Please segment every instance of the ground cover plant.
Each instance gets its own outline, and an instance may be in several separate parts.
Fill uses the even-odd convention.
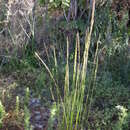
[[[116,1],[108,0],[50,0],[7,0],[9,1],[1,0],[0,3],[0,130],[129,130],[130,126],[130,42],[130,2],[126,0],[114,0]]]

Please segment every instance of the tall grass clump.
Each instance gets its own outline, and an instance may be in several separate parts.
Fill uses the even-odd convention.
[[[58,95],[58,99],[59,99],[56,105],[57,105],[57,110],[59,111],[57,116],[58,118],[58,130],[79,130],[83,128],[83,122],[84,112],[85,114],[86,110],[84,110],[84,101],[86,86],[86,78],[88,62],[88,57],[90,45],[92,31],[93,29],[94,20],[95,4],[95,0],[93,0],[91,4],[91,11],[90,9],[91,14],[90,27],[89,26],[86,30],[85,45],[82,59],[81,57],[80,50],[80,40],[78,32],[76,38],[76,43],[74,59],[73,73],[72,80],[72,85],[70,85],[70,76],[71,78],[69,71],[69,42],[67,37],[67,53],[65,73],[64,93],[63,96],[60,93],[60,89],[56,82],[55,77],[50,71],[50,70],[45,63],[39,56],[36,52],[36,54],[37,58],[41,61],[49,73],[55,84]],[[93,94],[94,86],[91,89],[91,87],[87,88],[88,90],[88,97],[86,100],[89,100],[88,110],[91,106],[91,102]],[[94,62],[96,67],[94,67],[94,74],[93,78],[95,79],[96,78],[97,66],[97,50],[96,52]],[[87,101],[85,101],[86,104]]]
[[[88,61],[88,56],[89,52],[90,42],[92,32],[94,21],[95,2],[95,0],[93,0],[92,7],[92,11],[90,24],[90,28],[87,29],[86,34],[85,43],[85,47],[83,55],[83,61],[80,61],[80,50],[79,35],[77,34],[76,44],[75,51],[74,66],[73,73],[73,77],[72,88],[70,87],[69,80],[69,63],[68,59],[69,55],[69,45],[67,41],[67,56],[66,73],[65,77],[64,94],[64,100],[62,105],[63,111],[63,117],[61,117],[61,121],[59,124],[59,129],[70,130],[74,130],[81,129],[82,127],[82,120],[84,115],[83,114],[84,108],[83,110],[84,105],[83,104],[85,95],[86,81],[86,77]]]

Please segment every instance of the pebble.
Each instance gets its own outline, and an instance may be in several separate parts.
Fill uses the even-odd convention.
[[[35,98],[31,99],[29,104],[30,108],[39,107],[41,106],[40,100]]]
[[[45,107],[41,106],[40,100],[38,99],[34,98],[32,99],[31,99],[30,103],[31,117],[30,121],[31,121],[32,130],[46,130],[47,124],[48,126],[48,121],[50,114],[50,110]],[[55,120],[54,124],[55,128],[53,129],[55,129],[57,125],[57,121]],[[38,106],[40,107],[37,107]]]
[[[37,124],[35,124],[35,129],[38,130],[43,130],[43,125]]]
[[[34,111],[34,115],[35,113],[37,115],[41,113],[38,111]]]
[[[40,121],[42,117],[41,115],[36,115],[34,118],[35,121]]]

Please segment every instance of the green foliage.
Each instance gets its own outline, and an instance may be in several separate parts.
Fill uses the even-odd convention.
[[[95,94],[95,100],[93,100],[95,105],[93,106],[96,107],[101,110],[102,110],[109,107],[110,108],[117,105],[117,103],[118,103],[126,107],[126,106],[130,106],[129,101],[128,99],[130,98],[129,91],[130,93],[129,87],[127,87],[124,85],[120,83],[122,82],[113,80],[110,72],[106,72],[102,73],[102,76],[98,79],[97,83],[97,87],[94,96]]]
[[[0,103],[0,129],[2,126],[2,121],[6,113],[5,110],[4,105],[3,107],[1,100]]]
[[[1,0],[0,5],[1,10],[0,11],[0,31],[4,29],[4,25],[3,27],[4,24],[5,19],[6,21],[6,16],[7,8],[5,3],[4,0]]]
[[[122,112],[117,109],[117,106],[114,106],[111,108],[108,107],[102,110],[102,111],[97,109],[93,110],[91,110],[91,112],[89,116],[89,122],[85,122],[86,124],[85,123],[86,128],[90,129],[91,130],[99,130],[97,129],[101,130],[103,129],[104,130],[109,130],[107,129],[116,130],[127,130],[129,127],[129,123],[128,118],[129,120],[128,111]],[[126,109],[125,106],[124,108]]]
[[[27,107],[29,105],[30,95],[30,91],[28,87],[27,86],[25,93],[25,101],[24,103]]]
[[[27,86],[25,93],[25,97],[24,101],[25,99],[24,106],[24,129],[27,130],[32,130],[31,126],[30,125],[30,116],[31,118],[30,110],[28,109],[30,97],[30,91],[28,87]]]
[[[129,72],[130,62],[128,56],[129,54],[127,50],[128,46],[127,46],[123,48],[123,45],[121,49],[119,50],[121,51],[116,51],[114,55],[113,53],[112,55],[108,57],[108,62],[107,66],[109,70],[112,74],[113,79],[117,80],[121,80],[119,81],[124,84],[129,84],[130,82],[129,78],[130,76],[130,70]]]
[[[68,8],[70,5],[70,0],[62,0],[62,7],[64,8]]]
[[[49,1],[47,0],[37,0],[39,1],[39,5],[40,3],[41,5],[47,3]]]
[[[90,114],[88,118],[89,123],[85,121],[84,125],[90,129],[102,129],[106,130],[110,129],[114,130],[118,129],[122,129],[124,130],[128,128],[128,120],[129,116],[125,114],[127,116],[123,117],[120,115],[122,115],[120,110],[117,110],[116,106],[117,106],[120,104],[125,110],[130,107],[130,103],[129,101],[130,97],[129,93],[130,93],[129,87],[123,85],[120,81],[116,81],[112,79],[111,73],[107,71],[107,73],[105,70],[105,72],[98,76],[97,79],[98,79],[97,82],[96,90],[94,93],[94,98],[92,101],[92,109],[90,110]],[[123,120],[121,125],[120,119],[120,117],[122,121]],[[126,111],[128,115],[128,111]],[[124,111],[122,112],[124,113]]]
[[[42,5],[48,3],[49,3],[49,8],[53,9],[58,8],[68,8],[70,4],[70,0],[39,0],[39,3]]]
[[[130,125],[129,126],[130,122],[130,111],[128,109],[127,114],[127,115],[122,125],[122,129],[125,130],[129,129]]]
[[[117,108],[119,112],[118,111],[119,116],[119,120],[118,121],[115,125],[113,129],[114,130],[123,130],[123,124],[125,124],[125,122],[128,112],[127,114],[127,109],[122,106],[119,105],[115,107]]]
[[[31,115],[30,117],[30,112],[27,106],[24,106],[24,129],[27,130],[32,130],[32,128],[30,126],[30,119]]]
[[[20,109],[20,103],[19,96],[16,96],[16,106],[15,110],[17,117],[18,117]]]
[[[48,124],[49,126],[48,130],[53,129],[54,122],[58,117],[58,126],[60,130],[86,129],[95,130],[125,130],[129,129],[130,112],[126,109],[130,109],[130,92],[129,88],[130,80],[130,64],[127,51],[128,45],[128,41],[129,29],[126,28],[126,23],[128,18],[128,14],[126,14],[121,22],[118,21],[115,13],[111,11],[111,6],[109,2],[102,6],[96,7],[95,16],[95,22],[92,36],[90,36],[89,31],[86,35],[86,40],[84,40],[86,27],[90,25],[88,16],[90,5],[88,5],[88,8],[80,19],[73,20],[68,22],[64,20],[58,21],[57,27],[50,28],[50,34],[49,41],[47,45],[48,49],[51,45],[49,44],[53,41],[54,49],[49,49],[49,56],[42,62],[47,70],[41,69],[41,65],[38,61],[35,55],[36,49],[34,36],[30,39],[29,44],[24,45],[23,56],[20,60],[15,54],[9,59],[2,60],[1,69],[4,73],[11,71],[20,72],[21,77],[17,76],[23,82],[20,84],[25,84],[22,78],[31,71],[31,76],[34,76],[36,80],[30,83],[27,78],[26,85],[31,87],[33,94],[32,96],[40,96],[45,105],[48,100],[50,100],[50,94],[55,102],[52,106]],[[47,4],[50,10],[55,11],[56,9],[61,10],[68,11],[70,4],[70,0],[39,0],[40,5],[43,6]],[[24,126],[25,130],[30,130],[30,113],[28,106],[30,95],[30,89],[26,87],[24,107]],[[99,51],[101,52],[104,47],[105,49],[105,62],[102,69],[99,62],[99,72],[97,73],[97,55],[95,58],[95,47],[98,37],[99,39]],[[81,0],[78,3],[78,16],[85,9],[87,1]],[[0,125],[5,114],[5,109],[0,101]],[[19,97],[16,97],[16,113],[18,116],[20,109],[20,101]],[[78,36],[76,40],[74,39],[78,30],[81,38],[80,40]],[[42,16],[37,18],[38,24],[41,24]],[[2,13],[0,20],[4,20],[4,14]],[[70,37],[66,45],[66,36]],[[96,61],[92,62],[94,56]],[[89,50],[90,41],[92,43]],[[96,72],[98,75],[96,81]],[[88,74],[86,77],[86,69]],[[65,52],[67,47],[67,53]],[[90,61],[87,59],[90,58]]]
[[[54,103],[51,107],[50,113],[50,117],[48,121],[48,130],[53,130],[54,124],[55,120],[56,122],[57,109],[56,103]]]
[[[38,90],[40,90],[45,87],[46,81],[45,83],[46,79],[46,73],[44,69],[43,69],[39,75],[38,76],[36,80],[36,85],[38,88]]]

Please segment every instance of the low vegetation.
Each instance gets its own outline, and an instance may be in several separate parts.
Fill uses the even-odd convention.
[[[11,0],[7,1],[1,0],[0,3],[0,130],[129,130],[130,126],[130,42],[130,8],[129,10],[130,3],[125,0],[120,1],[104,0],[79,1],[75,0],[58,0],[54,1],[42,0],[35,1],[29,0],[20,0],[22,1]]]

